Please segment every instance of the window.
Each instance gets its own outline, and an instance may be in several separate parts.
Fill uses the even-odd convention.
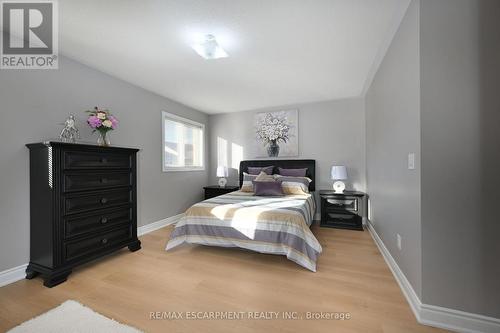
[[[232,144],[231,154],[232,158],[232,168],[238,170],[240,166],[240,163],[243,159],[243,147],[240,145],[233,143]]]
[[[217,167],[222,166],[226,167],[228,166],[227,149],[227,144],[228,146],[227,140],[224,139],[220,137],[217,137]]]
[[[204,170],[204,125],[166,112],[162,112],[163,140],[163,171],[189,171]]]

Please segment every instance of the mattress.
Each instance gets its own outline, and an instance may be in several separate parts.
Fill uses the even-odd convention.
[[[185,243],[225,247],[237,247],[263,253],[284,255],[290,260],[310,270],[315,272],[317,259],[322,250],[321,246],[309,228],[313,220],[316,208],[316,203],[312,194],[300,195],[291,195],[280,197],[265,197],[255,196],[251,193],[237,191],[200,202],[190,207],[176,225],[166,246],[167,251]]]

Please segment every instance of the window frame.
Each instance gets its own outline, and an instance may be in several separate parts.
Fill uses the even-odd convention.
[[[196,171],[205,171],[205,124],[194,121],[190,119],[186,118],[164,111],[162,111],[161,125],[162,127],[162,142],[161,146],[162,152],[162,172]],[[196,127],[201,128],[202,132],[201,139],[202,140],[201,147],[201,166],[182,166],[176,167],[166,166],[165,162],[165,120],[167,119],[179,122],[188,125],[192,125]]]

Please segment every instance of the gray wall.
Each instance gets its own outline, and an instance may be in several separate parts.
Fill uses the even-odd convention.
[[[285,106],[270,109],[213,115],[209,116],[211,154],[209,179],[216,185],[217,149],[217,137],[221,137],[228,141],[228,147],[230,148],[232,143],[243,146],[243,159],[255,159],[254,140],[254,115],[258,112],[288,109],[299,109],[299,156],[290,158],[316,159],[317,189],[329,189],[333,186],[330,177],[330,169],[333,164],[339,164],[348,166],[349,179],[346,183],[346,187],[361,190],[365,190],[365,153],[364,106],[363,99],[347,99],[343,100],[322,102],[299,105]],[[232,169],[228,184],[238,184],[238,179],[237,169]],[[227,155],[231,164],[231,148]]]
[[[500,260],[500,225],[498,215],[498,190],[500,186],[500,160],[498,132],[500,128],[500,2],[496,0],[421,0],[421,79],[422,107],[421,111],[422,147],[422,198],[423,302],[500,318]]]
[[[161,111],[165,110],[207,124],[207,115],[136,87],[63,57],[61,57],[59,70],[26,71],[22,70],[0,70],[0,94],[1,108],[0,131],[1,135],[0,146],[1,159],[0,164],[0,271],[27,263],[29,259],[29,204],[28,151],[23,144],[55,138],[62,127],[57,124],[64,121],[70,112],[78,116],[78,124],[83,136],[83,140],[95,142],[96,137],[92,136],[84,121],[85,117],[84,111],[96,105],[109,108],[120,120],[119,128],[110,135],[112,144],[137,147],[141,149],[138,162],[139,173],[138,178],[138,224],[143,225],[181,213],[190,205],[202,198],[202,187],[207,181],[207,171],[163,173],[161,161]]]
[[[420,88],[419,41],[419,3],[413,0],[374,79],[366,97],[366,145],[367,189],[370,196],[371,216],[371,223],[406,276],[417,294],[421,296],[421,247],[420,202]],[[407,162],[410,151],[416,154],[416,170],[409,170]],[[396,234],[402,235],[402,250],[397,249]]]
[[[366,116],[367,188],[371,198],[372,223],[395,259],[424,303],[500,318],[500,292],[497,286],[500,276],[498,235],[500,231],[496,209],[500,179],[500,155],[498,151],[498,130],[500,126],[500,100],[497,95],[500,84],[500,19],[500,2],[493,0],[413,0],[366,97]],[[407,152],[417,152],[416,171],[407,170]],[[400,252],[396,246],[396,233],[403,235],[403,247]]]

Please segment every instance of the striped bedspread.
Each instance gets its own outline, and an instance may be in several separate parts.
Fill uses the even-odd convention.
[[[316,271],[316,260],[322,249],[309,227],[313,220],[316,208],[313,195],[291,195],[283,197],[260,197],[248,193],[237,191],[197,203],[187,210],[184,217],[178,221],[165,250],[169,250],[184,243],[226,247],[237,247],[252,250],[257,252],[284,255],[290,260],[314,272]]]

